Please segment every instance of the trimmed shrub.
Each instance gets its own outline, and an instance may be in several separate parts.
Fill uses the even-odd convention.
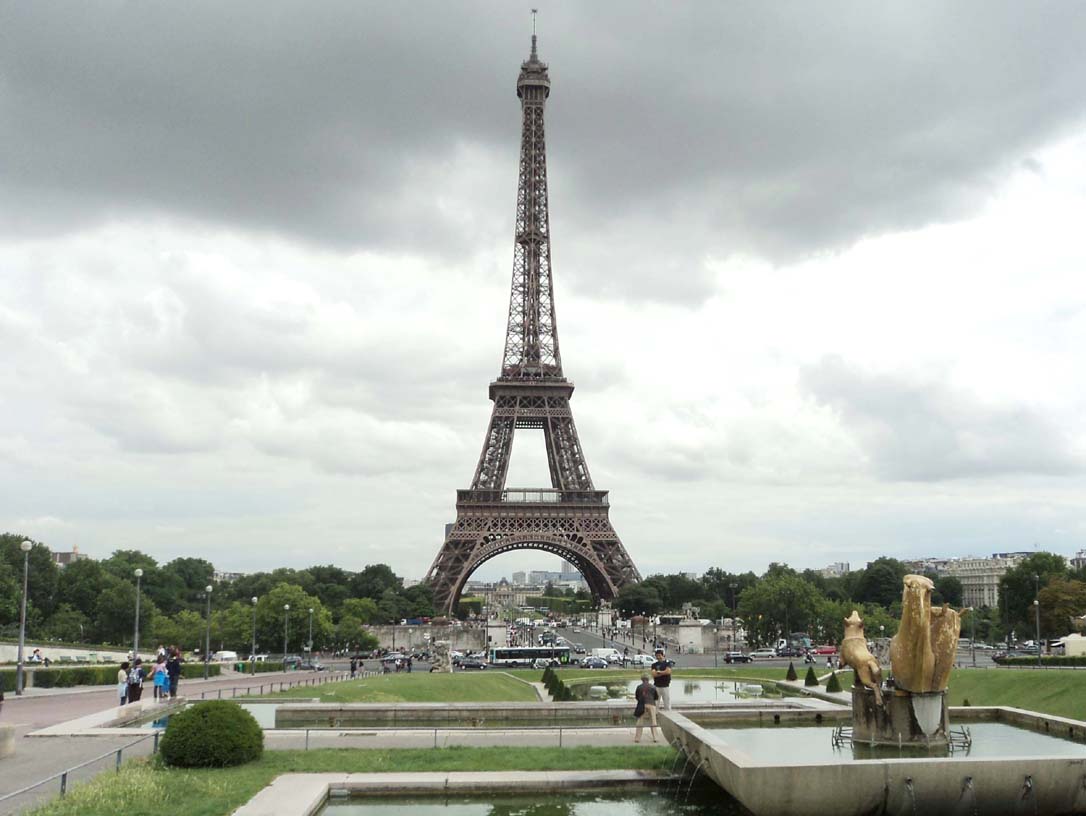
[[[283,665],[282,661],[257,661],[255,664],[255,673],[281,672],[283,669]],[[253,673],[253,665],[246,661],[237,661],[242,667],[242,673]]]
[[[116,683],[119,664],[65,667],[52,666],[48,668],[38,667],[28,669],[28,673],[33,673],[33,688],[66,688],[93,685],[111,685]],[[182,665],[181,677],[189,679],[203,678],[203,663],[188,663]],[[5,690],[14,688],[15,669],[0,671],[0,682]],[[221,665],[212,663],[209,667],[209,676],[219,676],[221,672]],[[153,667],[153,662],[145,661],[143,665],[149,674]]]
[[[836,672],[832,672],[830,678],[827,683],[826,688],[826,692],[842,692],[842,687]]]
[[[818,686],[819,682],[812,666],[808,668],[804,683],[806,687],[811,687]]]
[[[170,716],[160,747],[163,760],[167,765],[179,767],[225,767],[239,765],[260,758],[264,747],[263,732],[252,715],[233,702],[214,700],[199,703]]]
[[[1086,666],[1086,656],[1041,656],[1041,666],[1060,667]],[[1037,656],[1023,656],[992,658],[998,665],[1009,666],[1037,666]]]
[[[794,665],[792,661],[790,661],[788,669],[786,676],[786,681],[796,681],[798,678]]]

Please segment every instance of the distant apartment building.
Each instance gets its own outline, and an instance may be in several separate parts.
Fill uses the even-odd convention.
[[[516,571],[512,573],[512,583],[515,585],[523,585],[527,583],[526,575],[526,571]]]
[[[214,571],[212,577],[215,582],[232,582],[243,576],[245,573],[238,572],[218,571]]]
[[[1081,569],[1086,568],[1086,549],[1078,551],[1074,556],[1068,559],[1069,566],[1073,569]]]
[[[77,545],[73,545],[70,552],[51,552],[52,559],[57,566],[62,568],[76,561],[87,559],[89,556],[79,552]]]
[[[1031,553],[1027,552],[1006,552],[993,554],[987,557],[937,558],[926,558],[905,562],[906,566],[915,573],[934,573],[940,577],[955,577],[962,583],[964,605],[970,607],[994,607],[998,605],[1000,580],[1006,572],[1016,566]]]
[[[850,573],[850,566],[849,562],[835,562],[825,567],[821,568],[818,572],[823,578],[840,578]]]

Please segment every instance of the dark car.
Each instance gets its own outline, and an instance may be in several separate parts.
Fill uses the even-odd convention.
[[[326,667],[322,664],[316,661],[310,661],[306,660],[301,662],[297,665],[297,669],[303,671],[325,671]]]
[[[753,661],[749,655],[739,651],[726,652],[725,659],[725,663],[752,663]]]
[[[609,667],[607,661],[602,658],[591,656],[581,661],[581,665],[583,668],[594,669],[605,669]]]
[[[469,657],[465,657],[460,660],[459,667],[462,670],[474,669],[483,670],[487,668],[487,664],[481,659]]]

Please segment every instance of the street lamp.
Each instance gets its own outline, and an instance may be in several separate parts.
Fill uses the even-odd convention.
[[[204,679],[208,680],[210,653],[210,626],[211,604],[211,594],[213,589],[212,585],[207,585],[205,588],[207,602],[206,607],[205,651],[204,656]]]
[[[256,595],[251,598],[252,608],[252,645],[250,661],[251,665],[251,674],[255,676],[256,638],[256,610],[258,599]]]
[[[309,617],[308,651],[310,660],[312,661],[313,633],[313,615],[314,609],[309,607],[308,611]]]
[[[21,604],[20,627],[17,660],[16,685],[15,691],[17,696],[21,696],[23,691],[24,677],[24,653],[28,583],[29,553],[33,545],[30,540],[22,540],[20,547],[24,554],[24,574],[23,591]]]
[[[972,667],[976,669],[975,622],[976,624],[975,611],[974,606],[969,608],[971,623],[971,657]]]
[[[1037,664],[1039,669],[1041,666],[1041,642],[1040,627],[1039,604],[1039,600],[1035,599],[1033,603],[1035,609],[1036,631]]]
[[[138,658],[139,638],[140,593],[141,581],[143,571],[140,567],[133,571],[136,578],[136,593],[135,614],[134,637],[133,662]]]
[[[284,604],[284,630],[283,653],[283,671],[286,672],[286,660],[288,643],[289,621],[289,616],[290,604]]]

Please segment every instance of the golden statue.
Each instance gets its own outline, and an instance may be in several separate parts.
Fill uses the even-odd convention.
[[[877,706],[882,704],[881,684],[882,680],[881,669],[876,658],[868,651],[863,622],[857,611],[853,610],[851,616],[844,619],[845,631],[840,646],[840,657],[842,662],[853,668],[857,680],[864,686],[873,689]]]
[[[921,575],[906,575],[904,579],[901,625],[890,646],[891,667],[897,688],[916,693],[940,692],[946,689],[957,650],[960,631],[960,614],[947,606],[931,609],[931,596],[934,586],[931,580]]]

